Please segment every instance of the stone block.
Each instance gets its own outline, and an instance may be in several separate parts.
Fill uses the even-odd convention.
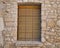
[[[57,26],[60,27],[60,19],[58,20],[57,21]]]
[[[3,31],[4,29],[4,22],[3,17],[0,17],[0,31]]]
[[[13,21],[6,21],[5,25],[8,27],[14,27],[15,25]]]
[[[23,48],[21,47],[16,47],[19,48]]]
[[[47,22],[47,27],[54,28],[56,25],[56,21],[52,19],[48,19]]]
[[[33,47],[34,48],[41,48],[39,47],[35,47],[37,46]]]
[[[12,21],[10,22],[15,21],[15,17],[6,17],[5,16],[4,21]]]
[[[46,48],[55,48],[55,45],[46,45]]]
[[[56,44],[55,48],[60,48],[60,44]]]
[[[25,48],[30,48],[28,46],[26,47],[22,47]]]
[[[16,48],[16,46],[12,43],[9,43],[5,44],[4,48]]]
[[[42,28],[42,30],[46,30],[46,20],[42,20],[41,24]]]

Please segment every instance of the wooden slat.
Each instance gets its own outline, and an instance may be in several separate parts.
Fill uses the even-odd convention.
[[[19,6],[20,9],[39,9],[41,7],[37,6]]]

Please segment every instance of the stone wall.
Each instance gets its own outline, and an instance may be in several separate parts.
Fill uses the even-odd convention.
[[[0,31],[1,29],[0,34],[0,48],[60,48],[60,0],[0,0],[0,19],[1,17],[0,22],[0,29],[1,27]],[[17,13],[19,13],[17,11],[18,7],[17,7],[19,2],[37,2],[41,3],[41,14],[42,18],[41,16],[42,20],[42,25],[41,23],[42,27],[42,32],[41,30],[42,34],[41,32],[42,38],[41,36],[42,40],[40,45],[30,46],[27,45],[27,46],[16,45],[17,41],[17,21],[18,17]]]

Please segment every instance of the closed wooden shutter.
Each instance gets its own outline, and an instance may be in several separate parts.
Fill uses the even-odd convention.
[[[29,6],[25,5],[27,6],[24,5],[22,6],[18,6],[19,10],[18,8],[18,15],[19,13],[18,18],[18,40],[23,41],[35,41],[40,40],[40,37],[41,33],[40,35],[41,31],[40,28],[41,30],[41,25],[40,27],[41,23],[40,20],[41,22],[40,10],[40,6]]]

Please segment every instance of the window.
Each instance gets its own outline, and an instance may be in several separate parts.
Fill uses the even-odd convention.
[[[29,3],[21,3],[23,4],[19,4],[18,7],[18,26],[17,31],[18,29],[17,34],[17,40],[22,41],[41,41],[41,4]]]

